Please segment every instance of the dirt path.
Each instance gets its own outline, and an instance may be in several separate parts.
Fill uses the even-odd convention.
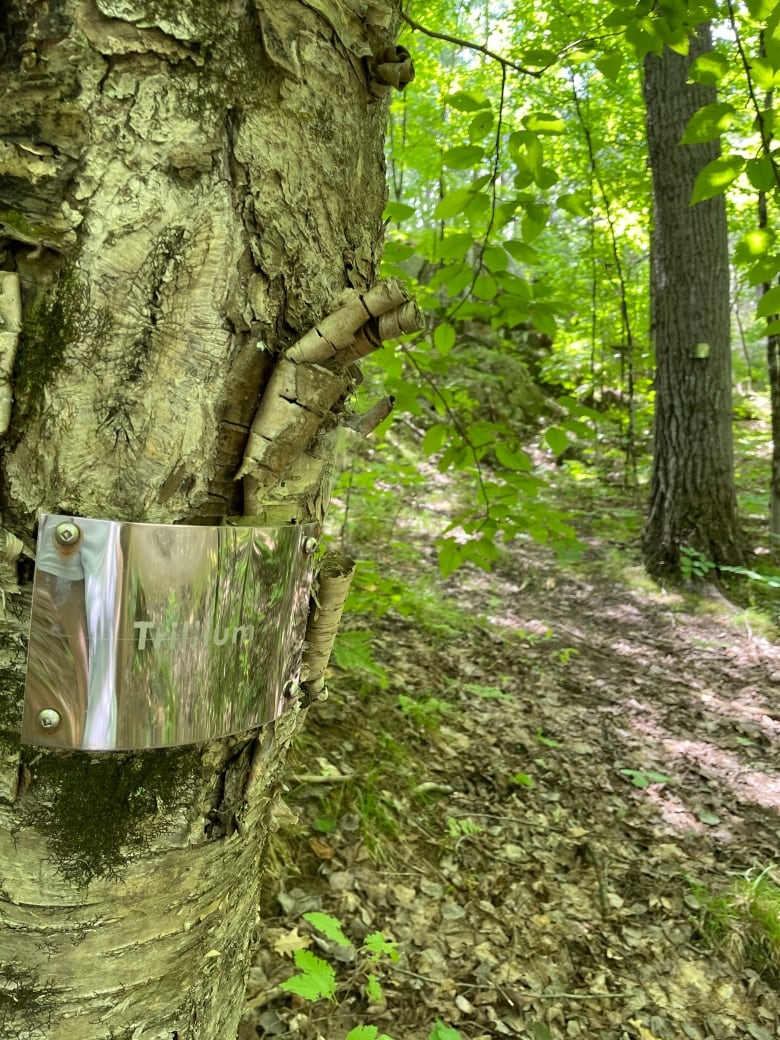
[[[445,587],[458,609],[403,618],[390,613],[372,622],[374,658],[389,676],[384,690],[369,674],[334,672],[331,700],[314,707],[288,799],[301,824],[283,827],[273,846],[273,876],[241,1040],[275,1036],[341,1040],[356,1023],[373,1023],[397,1040],[426,1040],[438,1018],[469,1040],[514,1036],[536,1040],[585,1037],[601,1040],[771,1040],[780,1035],[780,996],[776,983],[704,947],[697,932],[695,884],[722,889],[741,873],[777,864],[780,812],[780,650],[756,635],[728,604],[697,612],[679,596],[635,589],[594,564],[598,577],[564,574],[536,547],[515,550],[494,575],[458,573]],[[377,928],[399,943],[399,965],[377,968],[385,999],[371,1006],[362,993],[361,955],[319,940],[301,915],[312,909],[337,915],[355,944]],[[337,968],[341,1004],[304,1003],[277,989],[294,971],[292,952],[306,944]]]

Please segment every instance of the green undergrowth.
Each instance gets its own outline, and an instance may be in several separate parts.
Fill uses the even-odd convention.
[[[750,968],[773,985],[780,984],[780,887],[768,867],[759,873],[752,872],[737,880],[727,889],[715,893],[702,884],[693,884],[693,900],[696,911],[695,921],[703,941],[741,968]]]

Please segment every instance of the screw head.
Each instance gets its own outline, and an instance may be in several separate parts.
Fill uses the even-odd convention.
[[[58,728],[61,722],[61,716],[55,709],[42,709],[38,715],[38,723],[41,728],[48,731],[52,731]]]
[[[315,537],[311,536],[306,538],[303,544],[303,550],[308,556],[314,553],[318,547],[318,541]]]
[[[54,533],[55,540],[61,545],[68,547],[73,545],[81,538],[81,530],[75,523],[69,522],[63,522],[56,526]]]

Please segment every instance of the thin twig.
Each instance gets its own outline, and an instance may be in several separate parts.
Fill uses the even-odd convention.
[[[411,18],[405,12],[401,12],[400,18],[414,30],[418,31],[429,37],[442,40],[455,46],[476,51],[501,64],[504,69],[508,68],[521,74],[536,78],[540,78],[549,65],[539,70],[532,70],[506,58],[483,45],[447,34],[429,29]]]

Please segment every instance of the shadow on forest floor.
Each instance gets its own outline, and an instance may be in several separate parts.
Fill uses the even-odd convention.
[[[780,992],[754,969],[706,948],[697,930],[697,883],[721,892],[738,876],[777,864],[780,811],[780,648],[753,633],[726,601],[698,606],[689,598],[607,576],[596,544],[588,569],[562,570],[542,547],[524,544],[512,549],[492,575],[463,570],[441,583],[442,614],[352,619],[369,630],[379,677],[333,669],[330,700],[311,708],[306,735],[293,761],[288,800],[300,823],[284,826],[272,844],[264,920],[241,1036],[341,1040],[357,1023],[373,1023],[396,1040],[427,1040],[438,1018],[467,1040],[590,1038],[601,1040],[770,1040],[780,1034]],[[325,944],[301,917],[312,909],[338,916],[355,945],[377,928],[399,943],[400,962],[380,970],[385,1001],[367,1006],[354,951]],[[307,945],[337,967],[340,1003],[303,1004],[277,986],[295,972],[291,953]],[[419,583],[419,565],[408,564],[407,580]]]

